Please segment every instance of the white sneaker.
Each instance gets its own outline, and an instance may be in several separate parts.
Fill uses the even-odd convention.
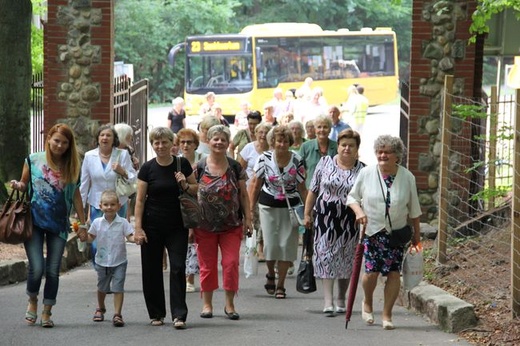
[[[186,283],[186,292],[188,293],[192,293],[196,291],[195,287],[194,285],[190,283]]]

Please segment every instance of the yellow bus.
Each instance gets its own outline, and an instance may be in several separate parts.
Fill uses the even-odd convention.
[[[364,28],[358,32],[345,29],[334,31],[324,30],[316,24],[302,23],[268,23],[247,26],[238,34],[229,34],[194,36],[187,37],[186,41],[172,48],[169,55],[170,63],[174,65],[175,55],[184,48],[186,54],[185,69],[185,101],[187,114],[198,114],[206,93],[213,91],[216,95],[216,102],[222,106],[223,114],[229,116],[235,115],[240,109],[240,104],[246,101],[250,103],[252,109],[262,111],[265,103],[272,99],[275,88],[294,91],[301,87],[305,79],[312,77],[312,87],[322,87],[327,103],[338,105],[346,101],[348,87],[354,84],[361,84],[371,105],[384,104],[395,99],[398,92],[398,68],[396,34],[389,28]]]

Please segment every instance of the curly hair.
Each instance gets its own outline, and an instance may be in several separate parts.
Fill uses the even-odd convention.
[[[292,146],[294,143],[294,138],[292,132],[287,125],[279,125],[272,128],[267,135],[267,140],[270,146],[270,147],[274,148],[275,142],[277,137],[282,137],[283,139],[287,139],[289,142],[289,146]]]

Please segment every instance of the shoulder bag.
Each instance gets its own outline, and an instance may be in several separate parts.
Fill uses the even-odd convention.
[[[389,247],[393,248],[397,248],[399,247],[404,248],[410,241],[413,235],[413,231],[410,225],[407,225],[402,228],[398,229],[393,229],[389,211],[390,206],[388,196],[389,198],[389,192],[387,189],[387,196],[386,198],[381,181],[381,178],[379,174],[379,181],[386,207],[385,210],[385,218],[388,218],[389,223],[391,231],[389,234]]]
[[[183,221],[184,228],[192,228],[197,227],[200,223],[202,218],[202,214],[200,205],[196,197],[183,190],[179,182],[179,196],[180,208]],[[175,157],[177,168],[177,172],[181,171],[181,157]]]
[[[20,194],[20,192],[16,190],[16,198],[14,198],[15,190],[12,191],[8,199],[3,206],[2,210],[0,213],[0,242],[11,244],[20,244],[31,239],[33,227],[31,209],[32,187],[31,166],[30,160],[28,157],[29,175],[29,182],[26,191]],[[31,191],[28,195],[27,191]]]
[[[313,260],[312,262],[313,250],[312,229],[306,228],[303,238],[303,246],[301,258],[297,274],[296,283],[296,288],[298,292],[306,294],[314,292],[317,290],[316,285],[316,280],[314,275]]]
[[[117,176],[116,185],[116,192],[119,197],[125,196],[129,197],[136,193],[136,186],[123,177],[123,176],[116,172]],[[119,149],[114,149],[117,150],[116,160],[116,163],[119,163],[120,156],[121,154],[121,150]]]

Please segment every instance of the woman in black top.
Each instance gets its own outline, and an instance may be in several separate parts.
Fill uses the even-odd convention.
[[[172,101],[173,109],[169,112],[168,117],[168,121],[167,125],[175,134],[181,129],[186,127],[186,114],[184,108],[184,101],[181,97],[177,97]]]
[[[167,249],[170,262],[170,300],[171,311],[174,327],[178,329],[184,329],[188,311],[186,301],[185,263],[188,243],[188,229],[183,225],[178,196],[181,190],[196,196],[198,187],[191,165],[187,159],[181,158],[181,171],[177,172],[177,164],[174,157],[170,154],[174,135],[171,130],[165,127],[157,127],[150,132],[149,139],[157,156],[143,164],[138,175],[138,181],[135,214],[135,233],[134,237],[136,244],[141,245],[141,254],[143,291],[148,312],[152,325],[158,326],[163,324],[163,320],[166,315],[164,286],[162,265],[163,249]]]

